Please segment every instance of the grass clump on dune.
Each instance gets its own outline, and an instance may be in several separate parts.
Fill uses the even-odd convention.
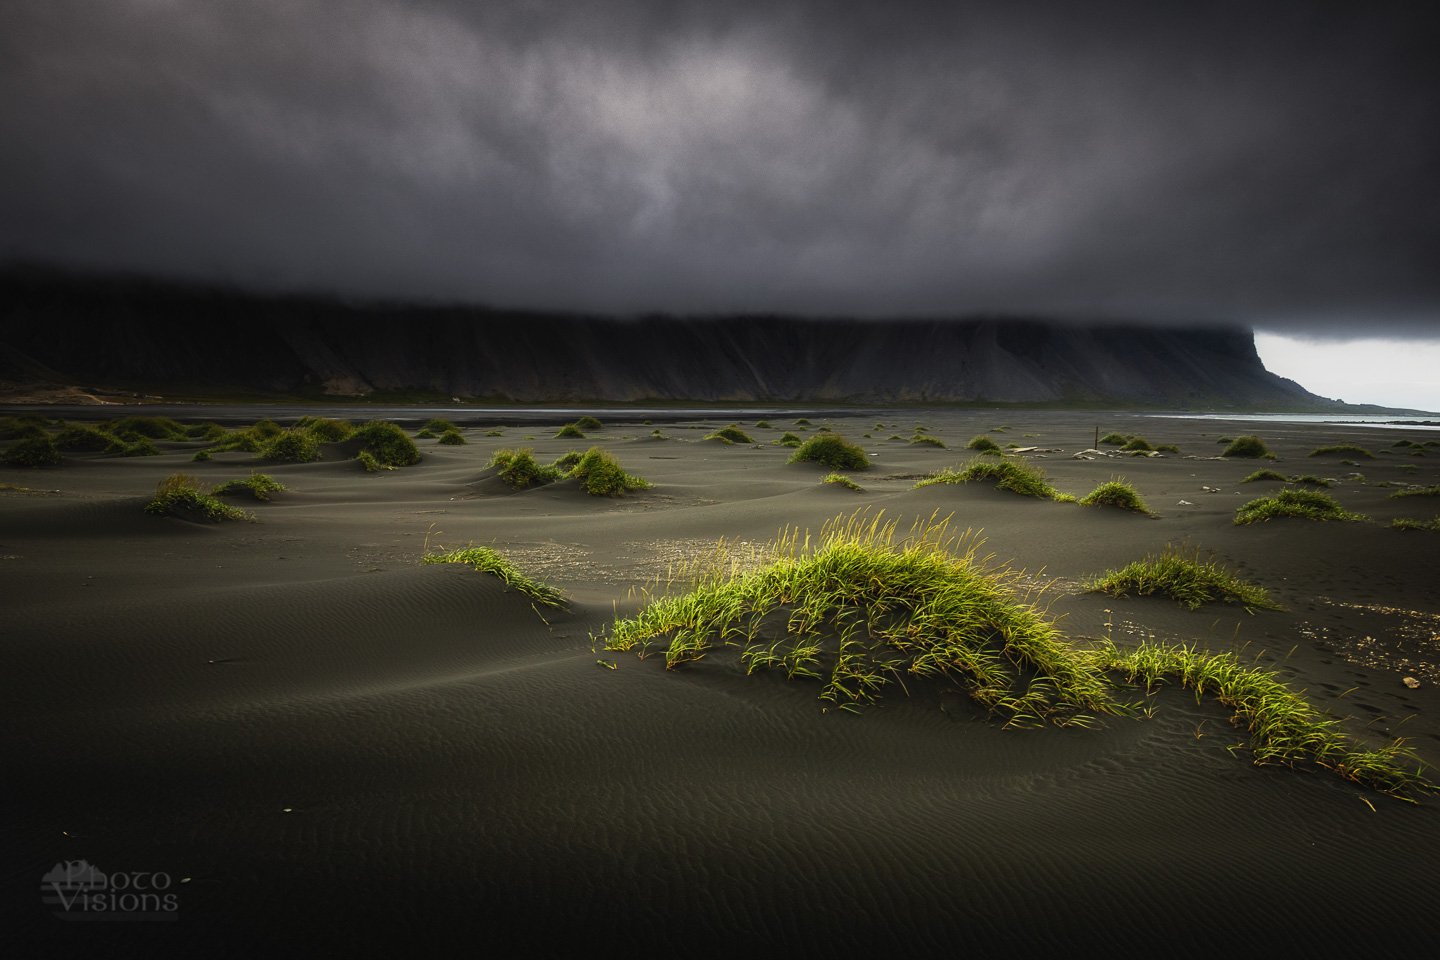
[[[249,514],[238,508],[222,502],[210,494],[202,492],[198,479],[192,476],[177,473],[166,477],[158,484],[153,498],[144,508],[145,512],[153,515],[177,517],[181,519],[214,522],[252,519]]]
[[[430,418],[422,425],[421,429],[429,431],[434,435],[438,435],[450,430],[460,430],[459,426],[446,418]]]
[[[817,540],[789,529],[746,564],[731,563],[722,549],[710,564],[695,571],[689,591],[652,598],[635,617],[615,620],[602,640],[608,650],[662,649],[668,669],[698,660],[714,650],[732,649],[750,674],[762,668],[821,682],[820,700],[851,712],[876,699],[887,682],[914,677],[954,678],[965,685],[974,699],[1012,726],[1089,723],[1093,715],[1126,711],[1088,655],[1065,644],[1057,629],[1032,606],[1018,601],[1010,590],[1011,571],[992,568],[976,556],[977,544],[949,536],[946,521],[918,523],[906,538],[897,542],[894,522],[860,513],[828,523]]]
[[[1413,487],[1398,491],[1390,495],[1393,498],[1399,498],[1419,496],[1426,496],[1431,497],[1440,496],[1440,484],[1423,487]]]
[[[1308,456],[1312,457],[1326,455],[1337,455],[1351,457],[1360,457],[1368,459],[1374,459],[1374,454],[1358,445],[1348,444],[1338,444],[1319,447],[1312,451]]]
[[[114,423],[109,431],[112,435],[128,441],[144,438],[167,441],[182,441],[191,439],[186,428],[176,420],[166,417],[126,417]]]
[[[764,669],[820,685],[819,699],[830,707],[853,712],[878,699],[892,680],[908,693],[908,682],[951,680],[1008,727],[1086,726],[1103,715],[1139,715],[1138,705],[1117,692],[1116,676],[1149,689],[1170,679],[1235,708],[1235,722],[1248,730],[1255,764],[1315,762],[1355,782],[1398,796],[1433,790],[1413,752],[1400,739],[1373,751],[1340,731],[1339,721],[1321,712],[1270,672],[1241,664],[1234,656],[1149,644],[1124,652],[1108,640],[1084,646],[1070,642],[1037,607],[1021,599],[1014,587],[1018,573],[977,556],[978,542],[948,534],[948,519],[920,521],[900,540],[894,522],[862,512],[830,521],[816,538],[791,528],[750,555],[733,555],[724,544],[680,578],[645,594],[645,605],[631,618],[618,618],[592,641],[611,651],[662,652],[668,670],[730,652],[749,675]]]
[[[0,419],[0,441],[28,439],[35,438],[46,438],[50,436],[46,421],[34,416],[27,415],[22,417],[6,416]]]
[[[6,450],[0,460],[8,465],[31,468],[38,468],[58,465],[61,461],[61,454],[54,441],[47,435],[38,437],[34,436],[23,438]]]
[[[253,473],[245,478],[232,480],[216,485],[211,492],[217,496],[241,494],[249,495],[258,501],[269,501],[274,493],[286,491],[285,485],[268,474]]]
[[[917,434],[912,436],[908,442],[912,445],[925,445],[945,449],[946,444],[938,438],[927,434]]]
[[[984,453],[1002,454],[1003,452],[999,445],[991,438],[982,434],[974,437],[967,444],[967,449],[975,450]]]
[[[1291,517],[1323,521],[1357,521],[1367,519],[1362,515],[1347,511],[1331,495],[1317,491],[1287,488],[1272,496],[1252,500],[1238,508],[1234,520],[1234,524],[1246,524],[1278,518]]]
[[[823,477],[821,483],[828,484],[837,485],[856,492],[863,492],[863,487],[849,477],[837,472],[832,472]]]
[[[1434,519],[1426,520],[1411,518],[1397,518],[1391,521],[1391,528],[1402,530],[1419,531],[1440,532],[1440,516]]]
[[[800,444],[788,459],[787,463],[815,462],[835,470],[861,470],[868,469],[870,465],[868,457],[863,449],[847,440],[839,433],[827,433],[814,436]]]
[[[494,549],[472,546],[464,549],[429,553],[422,558],[422,562],[427,564],[456,563],[470,566],[478,571],[494,575],[508,586],[520,592],[539,605],[560,608],[567,603],[566,597],[559,589],[526,575],[514,563]]]
[[[308,432],[317,442],[326,443],[340,442],[348,439],[355,429],[353,424],[345,420],[308,416],[303,416],[296,423],[295,428]]]
[[[437,444],[442,445],[461,445],[466,444],[466,440],[462,433],[457,429],[451,429],[441,433],[437,440]]]
[[[572,423],[561,427],[554,436],[555,439],[584,439],[586,435],[579,427]]]
[[[1150,452],[1154,450],[1150,443],[1144,438],[1139,436],[1131,436],[1121,447],[1121,451],[1142,452]]]
[[[1231,440],[1221,455],[1225,457],[1254,459],[1259,458],[1273,458],[1274,456],[1260,439],[1253,435],[1242,435]]]
[[[1121,446],[1128,442],[1132,438],[1128,435],[1112,432],[1105,435],[1099,439],[1099,443],[1108,445]]]
[[[1133,511],[1148,515],[1153,515],[1146,503],[1134,487],[1122,478],[1117,478],[1099,485],[1087,495],[1079,500],[1080,504],[1086,506],[1109,506]]]
[[[496,451],[492,456],[489,466],[497,470],[498,476],[511,487],[521,490],[553,482],[561,477],[561,471],[555,468],[541,465],[534,457],[533,450],[525,449],[504,449]]]
[[[603,428],[603,422],[593,416],[585,415],[577,419],[574,424],[578,429],[587,431],[600,430]]]
[[[916,483],[916,488],[939,484],[954,484],[974,482],[993,482],[998,488],[1008,490],[1022,495],[1062,502],[1072,502],[1074,497],[1061,493],[1049,484],[1043,472],[1032,464],[1014,460],[987,460],[977,457],[961,468],[947,468],[932,474]]]
[[[300,429],[284,430],[263,442],[260,452],[261,459],[273,462],[306,463],[319,459],[320,454],[317,441],[310,432]]]
[[[568,476],[579,481],[587,493],[596,496],[617,496],[650,488],[651,484],[642,478],[626,473],[614,456],[598,447],[592,447],[582,455]]]
[[[1112,647],[1104,657],[1105,666],[1132,683],[1143,683],[1148,691],[1167,681],[1195,691],[1197,700],[1207,694],[1234,709],[1231,724],[1247,731],[1250,756],[1254,765],[1313,763],[1351,781],[1408,801],[1414,794],[1433,793],[1437,786],[1426,778],[1424,765],[1402,738],[1375,749],[1343,732],[1340,720],[1325,713],[1287,685],[1275,672],[1244,664],[1232,653],[1215,654],[1184,646],[1147,643],[1128,653]]]
[[[61,450],[72,451],[102,451],[108,448],[113,439],[101,430],[86,424],[72,423],[66,425],[54,438],[55,445]]]
[[[412,439],[394,422],[372,420],[354,431],[349,440],[358,444],[360,450],[368,451],[377,462],[386,466],[403,467],[420,462],[421,456]]]
[[[367,473],[381,472],[395,469],[395,467],[382,463],[371,453],[367,450],[361,449],[355,459]]]
[[[1249,611],[1256,609],[1281,609],[1261,586],[1242,580],[1215,561],[1204,561],[1167,546],[1161,553],[1142,558],[1116,570],[1108,571],[1087,585],[1087,589],[1120,597],[1132,594],[1146,596],[1158,594],[1167,596],[1193,611],[1206,603],[1237,603]]]
[[[778,445],[790,447],[799,447],[803,442],[801,438],[792,432],[786,432],[779,438],[770,442],[774,445]]]
[[[1275,470],[1266,468],[1253,472],[1241,481],[1246,483],[1251,482],[1273,481],[1276,482],[1288,482],[1288,478],[1284,475]]]
[[[556,459],[550,466],[557,471],[559,476],[567,475],[573,470],[583,457],[583,452],[576,450],[571,450]]]
[[[730,425],[707,435],[703,439],[709,441],[720,441],[728,445],[733,444],[751,444],[755,442],[752,437],[737,425]]]

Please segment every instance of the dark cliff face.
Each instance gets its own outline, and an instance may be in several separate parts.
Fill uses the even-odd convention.
[[[1327,402],[1264,370],[1247,330],[1070,325],[1032,320],[812,320],[778,317],[616,319],[453,307],[346,303],[318,298],[260,296],[171,283],[13,273],[0,279],[0,378],[40,369],[75,383],[168,393],[360,394],[375,391],[420,392],[507,401],[647,400],[949,402],[1104,402],[1182,406],[1318,406]]]

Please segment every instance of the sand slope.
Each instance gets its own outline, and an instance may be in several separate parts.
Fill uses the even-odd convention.
[[[767,443],[792,423],[749,429],[763,445],[728,447],[699,439],[725,420],[662,423],[663,441],[647,440],[651,425],[613,423],[591,437],[656,486],[620,501],[591,498],[567,484],[514,494],[486,480],[488,455],[500,446],[531,445],[545,461],[572,447],[544,426],[508,426],[500,439],[471,427],[466,447],[423,446],[420,466],[371,476],[342,461],[269,468],[240,453],[193,465],[185,444],[137,461],[78,455],[51,471],[4,470],[0,480],[60,493],[0,493],[0,698],[7,928],[25,956],[142,955],[187,948],[211,956],[389,954],[424,946],[499,955],[638,950],[713,956],[760,944],[800,955],[882,949],[919,955],[1084,944],[1186,955],[1232,949],[1411,949],[1429,940],[1429,914],[1440,891],[1440,799],[1414,806],[1366,792],[1319,770],[1257,769],[1225,748],[1241,740],[1222,707],[1170,690],[1150,720],[1112,720],[1093,730],[1003,731],[958,691],[919,681],[859,717],[821,711],[814,686],[744,673],[720,655],[668,673],[660,660],[592,651],[589,635],[637,604],[630,590],[719,538],[762,542],[787,523],[811,528],[863,506],[909,520],[939,512],[985,539],[985,551],[1049,584],[1050,611],[1073,636],[1160,636],[1218,649],[1276,650],[1295,685],[1378,738],[1404,733],[1431,763],[1440,759],[1435,583],[1440,535],[1389,530],[1392,516],[1435,516],[1434,498],[1391,499],[1389,482],[1437,483],[1440,452],[1414,458],[1387,446],[1405,433],[1321,425],[1260,427],[1279,462],[1215,461],[1215,435],[1253,431],[1245,425],[1105,415],[1102,426],[1181,446],[1181,457],[1070,460],[1093,440],[1093,415],[890,410],[829,421],[875,454],[861,494],[818,484],[822,468],[784,463],[789,451]],[[1257,613],[1079,593],[1076,582],[1173,541],[1200,546],[1271,589],[1288,610]],[[913,488],[915,476],[966,460],[965,441],[1003,423],[995,439],[1044,449],[1025,455],[1077,496],[1116,474],[1132,480],[1159,519],[1028,499],[978,486]],[[166,871],[179,881],[176,922],[62,922],[40,902],[39,879],[56,861],[85,859],[109,871]],[[247,503],[259,522],[200,526],[140,511],[157,479],[181,468],[213,482],[241,475],[261,467],[292,488],[269,503]],[[1384,523],[1231,525],[1234,507],[1279,485],[1238,482],[1259,467],[1337,477],[1336,498]],[[568,611],[538,613],[523,596],[468,568],[419,564],[427,545],[491,544],[574,598]],[[1355,437],[1378,454],[1356,468],[1304,455],[1315,446]],[[949,448],[904,444],[918,419]]]

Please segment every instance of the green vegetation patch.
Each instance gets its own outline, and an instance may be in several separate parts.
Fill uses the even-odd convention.
[[[1234,656],[1149,644],[1124,652],[1108,641],[1086,646],[1073,643],[1014,587],[1019,573],[977,557],[977,542],[948,535],[947,520],[921,522],[899,540],[893,523],[861,512],[829,522],[817,537],[792,529],[749,556],[735,556],[722,543],[712,556],[646,596],[644,606],[633,617],[619,618],[591,641],[611,651],[661,652],[669,670],[729,652],[748,674],[771,670],[795,681],[816,683],[824,707],[859,713],[894,681],[907,693],[911,682],[952,680],[1007,727],[1088,726],[1105,715],[1138,716],[1141,708],[1114,679],[1150,689],[1173,680],[1233,707],[1237,721],[1249,731],[1251,756],[1255,764],[1314,762],[1356,782],[1400,797],[1434,790],[1415,754],[1400,739],[1374,751],[1340,731],[1339,721],[1321,712],[1272,673],[1240,663]]]
[[[39,438],[48,438],[50,434],[45,421],[38,417],[27,415],[20,417],[8,416],[0,417],[0,441]]]
[[[1267,468],[1253,472],[1241,481],[1246,483],[1253,482],[1271,481],[1276,482],[1288,482],[1287,476],[1272,469]]]
[[[568,477],[578,480],[588,493],[595,496],[617,496],[650,488],[651,484],[642,478],[626,473],[618,462],[612,455],[598,447],[592,447],[582,455]]]
[[[532,448],[504,449],[496,451],[492,456],[489,466],[497,470],[498,476],[511,487],[521,490],[553,482],[560,478],[562,471],[542,465],[535,459]]]
[[[468,565],[478,571],[496,576],[507,586],[520,592],[539,605],[558,608],[566,605],[567,599],[559,589],[529,576],[519,569],[514,563],[492,548],[471,546],[467,548],[445,552],[436,552],[425,555],[422,561],[427,564],[455,563]]]
[[[944,449],[947,445],[938,438],[927,434],[915,434],[908,442],[913,445],[925,445]]]
[[[318,460],[320,456],[319,445],[312,433],[302,429],[290,429],[276,434],[264,441],[260,451],[261,459],[273,462],[306,463]]]
[[[603,422],[593,416],[585,415],[574,421],[574,425],[581,430],[590,431],[599,430],[603,429]]]
[[[247,495],[258,501],[269,501],[275,493],[286,491],[285,485],[268,474],[252,473],[248,477],[226,481],[215,486],[211,492],[216,496],[233,495]]]
[[[467,442],[462,433],[457,429],[448,429],[437,438],[437,444],[442,445],[462,445]]]
[[[1368,519],[1362,515],[1345,510],[1331,495],[1319,491],[1287,488],[1272,496],[1255,499],[1237,508],[1234,524],[1246,524],[1278,518],[1291,517],[1323,521],[1358,521]]]
[[[152,440],[142,436],[130,442],[117,437],[113,438],[105,450],[106,454],[126,457],[157,456],[161,453]]]
[[[858,492],[863,492],[863,487],[846,475],[836,472],[832,472],[823,477],[821,482],[825,484],[831,484],[841,486],[847,489]]]
[[[554,436],[555,439],[584,439],[586,435],[577,425],[571,423],[561,427]]]
[[[1154,450],[1150,443],[1144,438],[1139,436],[1130,436],[1121,447],[1121,451],[1140,452],[1150,452]]]
[[[198,479],[192,476],[177,473],[166,477],[158,484],[153,498],[144,508],[146,513],[162,516],[171,516],[190,521],[218,522],[226,520],[247,520],[253,518],[243,510],[218,500],[213,495],[202,492]]]
[[[459,425],[447,419],[438,417],[427,420],[422,426],[422,430],[427,430],[434,434],[438,435],[450,430],[460,430]]]
[[[1391,494],[1391,498],[1400,498],[1420,496],[1433,497],[1440,496],[1440,484],[1423,487],[1410,487]]]
[[[751,444],[755,442],[752,437],[737,425],[732,424],[707,435],[703,439],[709,441],[718,441],[728,444]]]
[[[87,451],[96,452],[106,450],[112,441],[111,437],[101,430],[87,424],[69,423],[54,438],[55,446],[64,451]]]
[[[1274,458],[1272,454],[1259,437],[1252,435],[1243,435],[1232,439],[1222,453],[1223,457],[1256,459],[1259,458]]]
[[[62,457],[56,444],[48,435],[26,437],[13,444],[0,458],[7,465],[31,468],[54,466],[60,464]]]
[[[1259,609],[1281,610],[1263,587],[1243,580],[1215,561],[1201,561],[1197,555],[1188,555],[1168,546],[1158,554],[1150,554],[1119,569],[1108,571],[1087,585],[1087,589],[1119,597],[1131,595],[1147,596],[1157,594],[1169,597],[1193,611],[1206,603],[1232,603],[1241,605],[1248,611]]]
[[[933,473],[915,484],[915,489],[937,484],[956,484],[974,482],[992,482],[1000,489],[1008,490],[1022,495],[1061,502],[1073,502],[1074,497],[1060,492],[1050,485],[1043,471],[1031,464],[1015,460],[987,460],[977,457],[961,468],[949,468]]]
[[[131,441],[142,438],[166,441],[183,441],[192,439],[187,432],[187,428],[177,421],[167,417],[126,417],[114,423],[109,430],[111,434],[124,440]]]
[[[1402,530],[1440,532],[1440,516],[1434,519],[1426,520],[1411,518],[1397,518],[1391,521],[1391,528]]]
[[[779,438],[772,441],[772,445],[777,445],[789,447],[799,447],[803,442],[801,438],[792,432],[786,432]]]
[[[1088,494],[1079,500],[1080,504],[1086,506],[1109,506],[1149,515],[1154,515],[1136,489],[1121,477],[1100,484]]]
[[[395,469],[395,467],[383,463],[374,456],[370,451],[362,449],[357,453],[356,460],[366,472],[371,473]]]
[[[862,448],[850,442],[838,433],[827,433],[814,436],[800,444],[788,459],[787,463],[815,462],[835,470],[861,470],[868,469],[870,465],[868,457]]]
[[[1338,444],[1319,447],[1312,451],[1309,456],[1337,455],[1349,457],[1359,457],[1367,459],[1374,459],[1374,454],[1364,448],[1354,444]]]
[[[349,439],[364,451],[368,451],[377,462],[386,466],[403,467],[420,462],[421,456],[412,439],[394,422],[373,420],[355,430]]]
[[[981,452],[987,452],[999,454],[1003,452],[998,444],[990,437],[982,434],[974,437],[966,444],[967,449],[975,450]]]

